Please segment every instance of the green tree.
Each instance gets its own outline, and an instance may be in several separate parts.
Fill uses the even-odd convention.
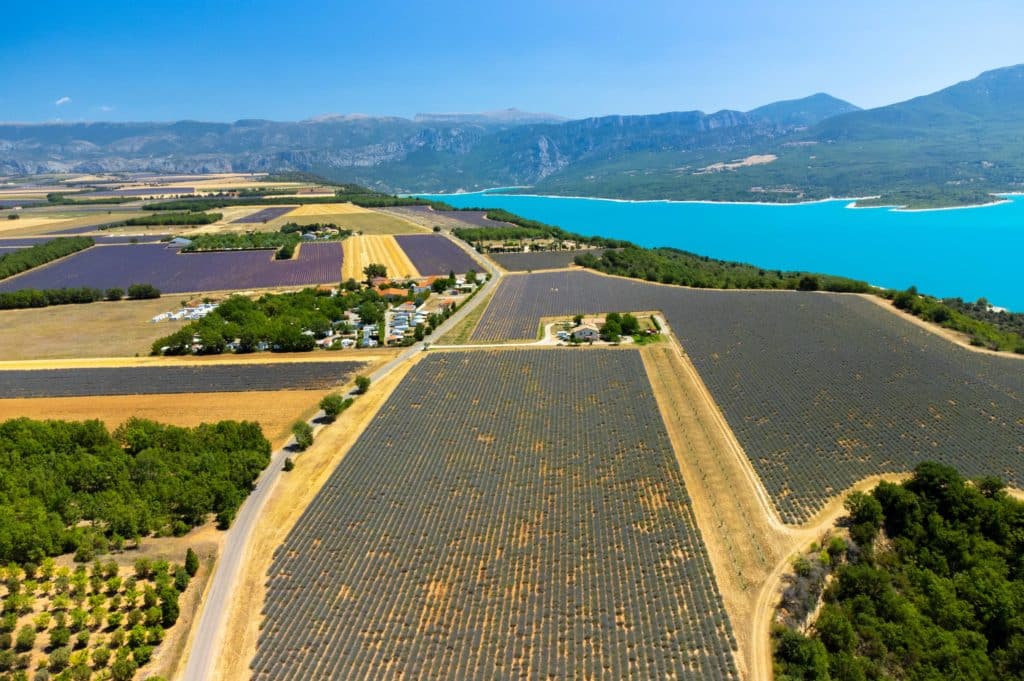
[[[105,300],[110,301],[118,301],[122,299],[125,294],[124,290],[119,288],[113,287],[114,288],[109,288],[105,291],[104,296]]]
[[[326,418],[329,422],[333,422],[347,407],[346,400],[340,393],[332,393],[321,399],[319,406],[325,413]]]
[[[124,658],[118,658],[111,667],[111,679],[114,681],[132,681],[137,670],[138,666],[134,660],[128,656]]]
[[[188,548],[185,557],[184,566],[187,573],[190,577],[194,577],[198,571],[200,564],[198,556],[192,548]]]
[[[290,457],[286,457],[283,464],[282,469],[285,473],[294,470],[295,465],[293,459]]]
[[[370,388],[371,382],[371,377],[364,375],[360,375],[355,378],[357,393],[362,394],[366,394]]]
[[[819,289],[819,281],[817,277],[810,275],[804,275],[799,280],[797,287],[799,291],[815,291]]]
[[[313,444],[313,428],[306,422],[301,420],[295,422],[292,427],[292,433],[295,439],[295,446],[299,451],[303,451]]]
[[[36,640],[36,631],[29,625],[23,625],[18,631],[15,643],[15,649],[19,652],[24,652],[32,649]]]
[[[884,519],[882,506],[874,496],[860,492],[852,492],[843,503],[850,516],[850,537],[858,544],[864,546],[871,546],[881,526]]]
[[[363,273],[366,278],[368,286],[374,278],[387,278],[387,270],[385,265],[377,263],[370,263],[363,269]]]

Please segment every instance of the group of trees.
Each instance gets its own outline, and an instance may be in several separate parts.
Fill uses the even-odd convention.
[[[45,289],[22,289],[14,292],[0,293],[0,309],[22,309],[47,307],[52,305],[83,304],[104,300],[121,300],[125,295],[125,291],[119,288],[110,288],[105,291],[87,287],[79,288]],[[160,290],[149,284],[132,284],[127,291],[128,297],[134,299],[146,299],[159,298],[161,294]]]
[[[995,350],[1009,351],[1024,354],[1024,313],[993,312],[984,300],[973,303],[965,303],[959,299],[939,300],[933,297],[920,294],[914,286],[902,291],[887,291],[885,295],[891,299],[894,306],[925,320],[969,335],[972,344]]]
[[[632,336],[638,334],[640,330],[639,320],[633,315],[629,313],[623,314],[615,312],[606,315],[605,322],[600,328],[600,334],[603,340],[615,342],[622,336]]]
[[[200,211],[170,212],[146,215],[126,220],[124,224],[128,226],[187,226],[211,224],[218,221],[224,216],[220,213],[207,213]]]
[[[176,623],[180,614],[179,598],[199,568],[198,556],[189,548],[183,565],[173,565],[163,560],[137,559],[133,573],[125,574],[115,561],[94,561],[90,569],[81,564],[73,570],[57,566],[50,557],[40,562],[0,567],[3,614],[0,618],[0,673],[12,672],[3,679],[28,679],[25,670],[36,664],[34,679],[68,679],[79,681],[100,678],[128,681],[134,678],[137,669],[152,660],[154,648],[164,640],[166,630]]]
[[[718,260],[671,248],[658,248],[650,249],[631,245],[620,249],[605,251],[600,257],[588,252],[574,258],[577,265],[612,274],[655,282],[703,288],[717,288],[726,289],[741,288],[758,289],[823,290],[839,292],[867,292],[871,290],[866,282],[828,275],[809,275],[805,273],[761,269],[752,265]]]
[[[198,338],[198,354],[220,354],[228,350],[228,343],[235,343],[234,352],[247,353],[268,349],[278,352],[300,352],[314,350],[316,337],[323,337],[334,331],[348,331],[347,311],[354,308],[365,323],[377,323],[383,319],[386,304],[377,292],[369,289],[362,290],[356,285],[354,291],[344,287],[336,296],[327,291],[311,288],[296,293],[268,294],[256,300],[243,296],[231,296],[204,318],[190,323],[171,335],[155,340],[152,346],[152,353],[174,355],[191,354]]]
[[[491,241],[499,242],[545,240],[572,241],[599,247],[616,248],[630,245],[625,241],[595,236],[586,236],[570,232],[555,226],[524,218],[504,210],[488,210],[485,214],[488,219],[501,223],[491,227],[462,227],[453,229],[452,233],[459,238],[475,246],[478,250],[482,250],[482,242]],[[482,209],[462,209],[477,211]]]
[[[227,528],[260,471],[269,463],[270,446],[257,423],[227,421],[185,429],[131,418],[111,434],[101,422],[37,421],[23,418],[0,423],[0,557],[0,561],[40,561],[43,557],[75,552],[80,559],[90,560],[94,553],[152,533],[181,533],[204,522],[209,514],[216,514],[220,525]]]
[[[95,244],[94,240],[88,237],[66,237],[55,239],[4,255],[0,255],[0,280],[9,277],[88,248]]]
[[[1008,496],[1000,479],[964,480],[954,469],[935,463],[923,463],[916,468],[911,479],[904,484],[880,483],[871,494],[853,494],[848,501],[850,543],[845,553],[832,556],[834,578],[824,592],[824,603],[808,635],[787,627],[774,631],[777,680],[861,681],[868,679],[1019,679],[1024,677],[1024,504]]]
[[[295,223],[287,223],[277,232],[221,233],[196,235],[190,238],[191,243],[182,249],[183,252],[197,252],[227,250],[258,250],[263,249],[276,251],[275,259],[285,260],[292,258],[303,234],[319,232],[329,229],[337,230],[330,238],[341,239],[351,235],[351,230],[338,230],[334,224],[323,224],[299,225]]]

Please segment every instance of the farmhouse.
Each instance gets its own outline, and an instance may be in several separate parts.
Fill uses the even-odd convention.
[[[595,325],[587,323],[578,325],[570,331],[573,339],[581,341],[591,341],[598,340],[600,335],[598,329]]]

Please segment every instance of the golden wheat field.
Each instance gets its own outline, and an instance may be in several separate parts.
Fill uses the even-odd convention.
[[[383,264],[386,268],[388,277],[397,278],[420,278],[420,273],[392,235],[358,235],[350,237],[344,241],[344,255],[342,267],[342,280],[353,279],[360,280],[364,278],[363,269],[371,263]]]

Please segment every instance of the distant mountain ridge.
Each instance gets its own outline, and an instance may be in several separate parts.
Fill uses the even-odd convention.
[[[747,111],[682,112],[569,120],[511,109],[479,113],[418,114],[414,119],[332,114],[297,122],[250,120],[222,123],[187,121],[162,123],[0,124],[0,174],[131,171],[180,172],[301,170],[397,192],[474,190],[496,186],[531,185],[533,191],[629,198],[721,199],[789,201],[834,196],[889,194],[917,197],[942,196],[950,203],[974,201],[990,192],[1024,188],[1024,65],[991,71],[938,92],[869,111],[827,94],[777,102]],[[721,170],[710,174],[701,171],[711,166]]]

